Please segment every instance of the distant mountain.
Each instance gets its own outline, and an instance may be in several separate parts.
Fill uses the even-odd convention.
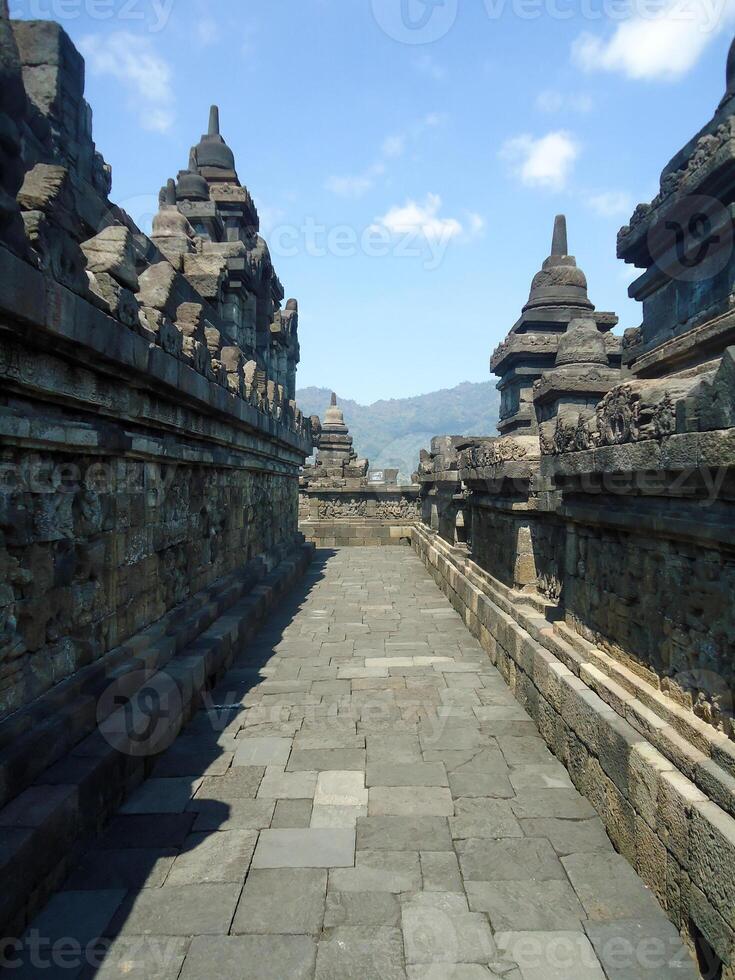
[[[354,441],[354,447],[359,456],[369,459],[373,470],[389,467],[398,468],[406,481],[417,468],[419,449],[428,448],[433,435],[491,435],[495,433],[499,407],[499,396],[494,382],[474,383],[465,382],[451,389],[446,389],[410,398],[382,400],[366,407],[336,393]],[[330,403],[331,389],[309,387],[297,390],[296,400],[304,414],[323,417]]]

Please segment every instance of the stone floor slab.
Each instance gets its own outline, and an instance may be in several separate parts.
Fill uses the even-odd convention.
[[[567,820],[578,820],[594,818],[597,814],[591,804],[574,789],[556,789],[542,788],[520,790],[516,794],[511,804],[514,814],[519,818],[557,818]]]
[[[357,821],[357,850],[395,850],[447,851],[453,849],[447,819],[441,816],[371,816]]]
[[[243,935],[212,938],[201,936],[194,938],[187,954],[180,980],[208,980],[212,978],[242,978],[252,980],[309,980],[313,977],[316,954],[316,944],[313,938],[306,936],[290,936]]]
[[[600,980],[605,980],[605,976],[595,953],[588,939],[583,933],[575,931],[568,932],[560,931],[533,932],[519,931],[515,932],[496,933],[495,938],[499,948],[509,959],[517,963],[523,980]]]
[[[327,893],[326,907],[324,922],[324,929],[346,926],[381,926],[400,927],[401,915],[401,907],[396,895],[389,892],[370,892],[336,891],[332,890]]]
[[[444,787],[449,786],[445,766],[441,763],[407,762],[409,763],[369,763],[367,768],[366,783],[367,787],[404,787],[408,786],[429,787]]]
[[[613,922],[586,922],[585,929],[589,938],[609,980],[698,980],[700,974],[681,943],[681,938],[672,923],[662,916],[652,918],[630,919],[620,919]]]
[[[601,820],[597,817],[589,820],[545,819],[523,819],[519,821],[526,837],[546,837],[560,856],[591,851],[600,851],[609,853],[611,844]]]
[[[287,771],[357,771],[364,772],[366,764],[364,750],[360,749],[296,749],[292,752]]]
[[[118,938],[104,951],[100,960],[93,963],[93,968],[82,973],[83,980],[133,980],[175,980],[179,977],[189,944],[188,938],[164,936],[135,936]]]
[[[460,864],[465,881],[494,881],[565,880],[565,871],[551,846],[547,840],[531,838],[491,840],[479,839],[462,840],[457,842]]]
[[[206,883],[244,882],[257,841],[257,831],[230,830],[211,833],[194,833],[185,840],[181,854],[175,859],[166,879],[166,885],[186,885]]]
[[[362,850],[356,853],[355,868],[330,870],[330,890],[350,892],[386,892],[394,894],[415,891],[421,888],[422,879],[418,852],[386,850],[374,851]]]
[[[278,799],[276,804],[271,824],[271,829],[284,829],[305,828],[312,825],[312,801],[307,799]]]
[[[519,972],[511,967],[507,972],[504,968],[502,973],[493,971],[488,967],[476,964],[421,964],[419,965],[407,965],[407,980],[502,980],[522,980]]]
[[[126,848],[118,850],[91,850],[85,854],[79,864],[64,883],[64,891],[103,890],[135,890],[151,887],[160,887],[166,879],[179,852],[177,848]]]
[[[246,737],[237,739],[238,744],[234,755],[233,766],[254,766],[258,767],[277,766],[286,766],[289,759],[292,744],[291,739],[274,737]]]
[[[461,797],[470,797],[506,799],[511,799],[515,797],[515,793],[507,776],[500,773],[462,769],[449,773],[449,783],[452,795],[455,799]]]
[[[75,975],[81,967],[85,951],[98,949],[98,939],[106,934],[106,930],[124,901],[125,891],[117,890],[64,891],[54,895],[34,922],[31,935],[23,937],[20,948],[10,950],[10,959],[6,963],[8,975],[26,980],[42,976],[50,976],[57,980],[61,977]],[[70,956],[68,970],[53,953],[58,943],[71,943],[79,947]]]
[[[230,802],[237,799],[255,798],[261,781],[265,773],[265,767],[241,766],[229,770],[221,776],[205,777],[200,783],[196,793],[196,798],[217,800],[223,802]]]
[[[410,964],[449,964],[468,963],[487,964],[495,957],[496,948],[486,916],[480,913],[456,912],[439,907],[405,905],[402,912],[402,923],[406,960]]]
[[[177,778],[152,778],[143,783],[118,811],[123,814],[180,813],[186,810],[189,802],[197,791],[202,781],[196,778],[184,777]]]
[[[271,799],[261,800],[237,799],[225,804],[218,801],[195,798],[190,805],[192,811],[191,816],[196,818],[193,827],[194,832],[225,830],[257,830],[269,827],[273,816],[275,801]]]
[[[241,883],[172,885],[156,889],[147,889],[134,896],[115,924],[122,935],[193,936],[211,935],[226,936],[229,930],[241,890]]]
[[[358,819],[367,816],[367,806],[349,806],[315,805],[311,813],[310,826],[323,828],[334,827],[350,828],[356,830]]]
[[[613,852],[605,853],[593,853],[573,854],[561,859],[565,870],[589,918],[601,921],[639,917],[651,918],[663,915],[652,893],[644,887],[633,869],[622,856]]]
[[[474,798],[462,798],[455,801],[455,816],[449,819],[450,829],[453,839],[457,840],[473,838],[519,838],[524,836],[522,828],[512,811],[510,802],[505,800]]]
[[[282,829],[268,830],[261,832],[252,863],[254,868],[328,868],[353,867],[355,857],[355,832],[348,828],[308,828],[306,829]]]
[[[320,933],[323,921],[327,882],[327,870],[304,868],[290,868],[281,870],[267,870],[255,869],[248,875],[235,915],[232,927],[232,934],[286,934],[303,935]]]
[[[319,944],[315,976],[316,980],[405,980],[406,976],[403,960],[403,947],[400,929],[386,927],[361,927],[341,927],[328,931]]]
[[[467,881],[466,886],[470,908],[474,911],[487,913],[494,932],[520,931],[558,931],[581,930],[583,921],[586,917],[582,907],[568,882],[559,880],[537,881]]]
[[[365,786],[365,777],[363,772],[358,770],[347,770],[343,771],[323,771],[318,774],[314,802],[315,806],[365,807],[368,803],[368,792]]]
[[[415,815],[438,816],[450,816],[455,812],[449,789],[438,787],[412,786],[396,786],[392,787],[376,786],[369,790],[368,816],[408,816]]]
[[[276,767],[268,767],[258,790],[257,799],[297,800],[313,799],[317,781],[317,773],[308,771],[298,772],[286,772]]]
[[[439,851],[420,851],[420,858],[423,881],[423,889],[427,891],[450,892],[461,893],[464,888],[456,855],[454,851],[443,852]]]

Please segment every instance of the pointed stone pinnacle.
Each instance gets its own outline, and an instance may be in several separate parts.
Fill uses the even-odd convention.
[[[333,392],[331,398],[331,405],[336,407],[337,403],[337,398],[336,393]]]
[[[726,73],[726,94],[728,95],[735,94],[735,38],[730,47],[727,60]]]
[[[212,105],[210,108],[208,132],[208,136],[216,136],[220,134],[219,113],[218,106]]]
[[[552,240],[551,255],[560,256],[568,254],[567,232],[566,219],[565,215],[556,215],[554,223],[554,227]]]
[[[167,181],[165,193],[165,200],[168,205],[176,205],[176,184],[173,178],[169,178]]]

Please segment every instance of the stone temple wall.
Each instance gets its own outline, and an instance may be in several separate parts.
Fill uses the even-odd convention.
[[[85,64],[64,32],[56,23],[9,21],[4,1],[0,13],[0,804],[6,803],[93,731],[100,719],[101,692],[127,675],[130,690],[167,664],[187,703],[224,662],[200,637],[248,594],[261,613],[274,588],[263,584],[278,568],[300,565],[304,545],[298,527],[298,470],[312,450],[311,427],[292,399],[299,353],[297,302],[287,301],[258,228],[257,212],[246,188],[241,185],[213,108],[208,131],[192,150],[189,166],[164,186],[150,237],[108,198],[111,173],[92,143],[91,112],[83,97]],[[235,613],[218,639],[237,632]],[[86,801],[90,819],[96,819],[97,798]],[[190,648],[194,642],[203,642],[196,658]]]
[[[420,518],[419,487],[378,486],[374,485],[347,488],[327,487],[302,487],[299,496],[299,527],[306,539],[323,548],[350,546],[375,546],[409,544],[411,535],[411,528]]]
[[[598,313],[588,298],[586,278],[569,252],[564,217],[555,222],[551,253],[533,280],[528,302],[492,361],[503,397],[499,437],[436,437],[421,459],[422,521],[413,531],[413,545],[505,677],[581,790],[595,804],[615,845],[633,864],[701,958],[720,961],[724,977],[735,977],[735,718],[732,705],[735,692],[735,315],[733,311],[733,198],[735,194],[735,54],[730,54],[727,90],[712,119],[665,167],[656,199],[639,207],[618,238],[618,256],[641,270],[629,293],[642,302],[642,326],[614,336],[615,314]]]

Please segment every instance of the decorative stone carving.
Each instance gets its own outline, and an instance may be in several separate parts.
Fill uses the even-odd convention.
[[[508,437],[490,440],[470,447],[461,452],[460,469],[481,469],[494,467],[506,462],[525,458],[528,453],[528,449],[513,438]]]
[[[379,519],[388,520],[396,520],[409,522],[417,520],[420,516],[420,505],[417,500],[402,497],[394,500],[377,500],[375,516]]]
[[[553,602],[558,602],[561,596],[562,590],[562,585],[557,576],[552,573],[544,573],[539,576],[537,583],[537,588],[540,593]]]
[[[334,520],[354,518],[363,518],[367,516],[367,500],[363,498],[348,497],[344,498],[335,496],[319,500],[318,514],[320,520]]]
[[[640,401],[634,394],[629,385],[620,385],[610,391],[598,406],[596,411],[599,441],[601,445],[615,445],[638,440],[640,432]]]

